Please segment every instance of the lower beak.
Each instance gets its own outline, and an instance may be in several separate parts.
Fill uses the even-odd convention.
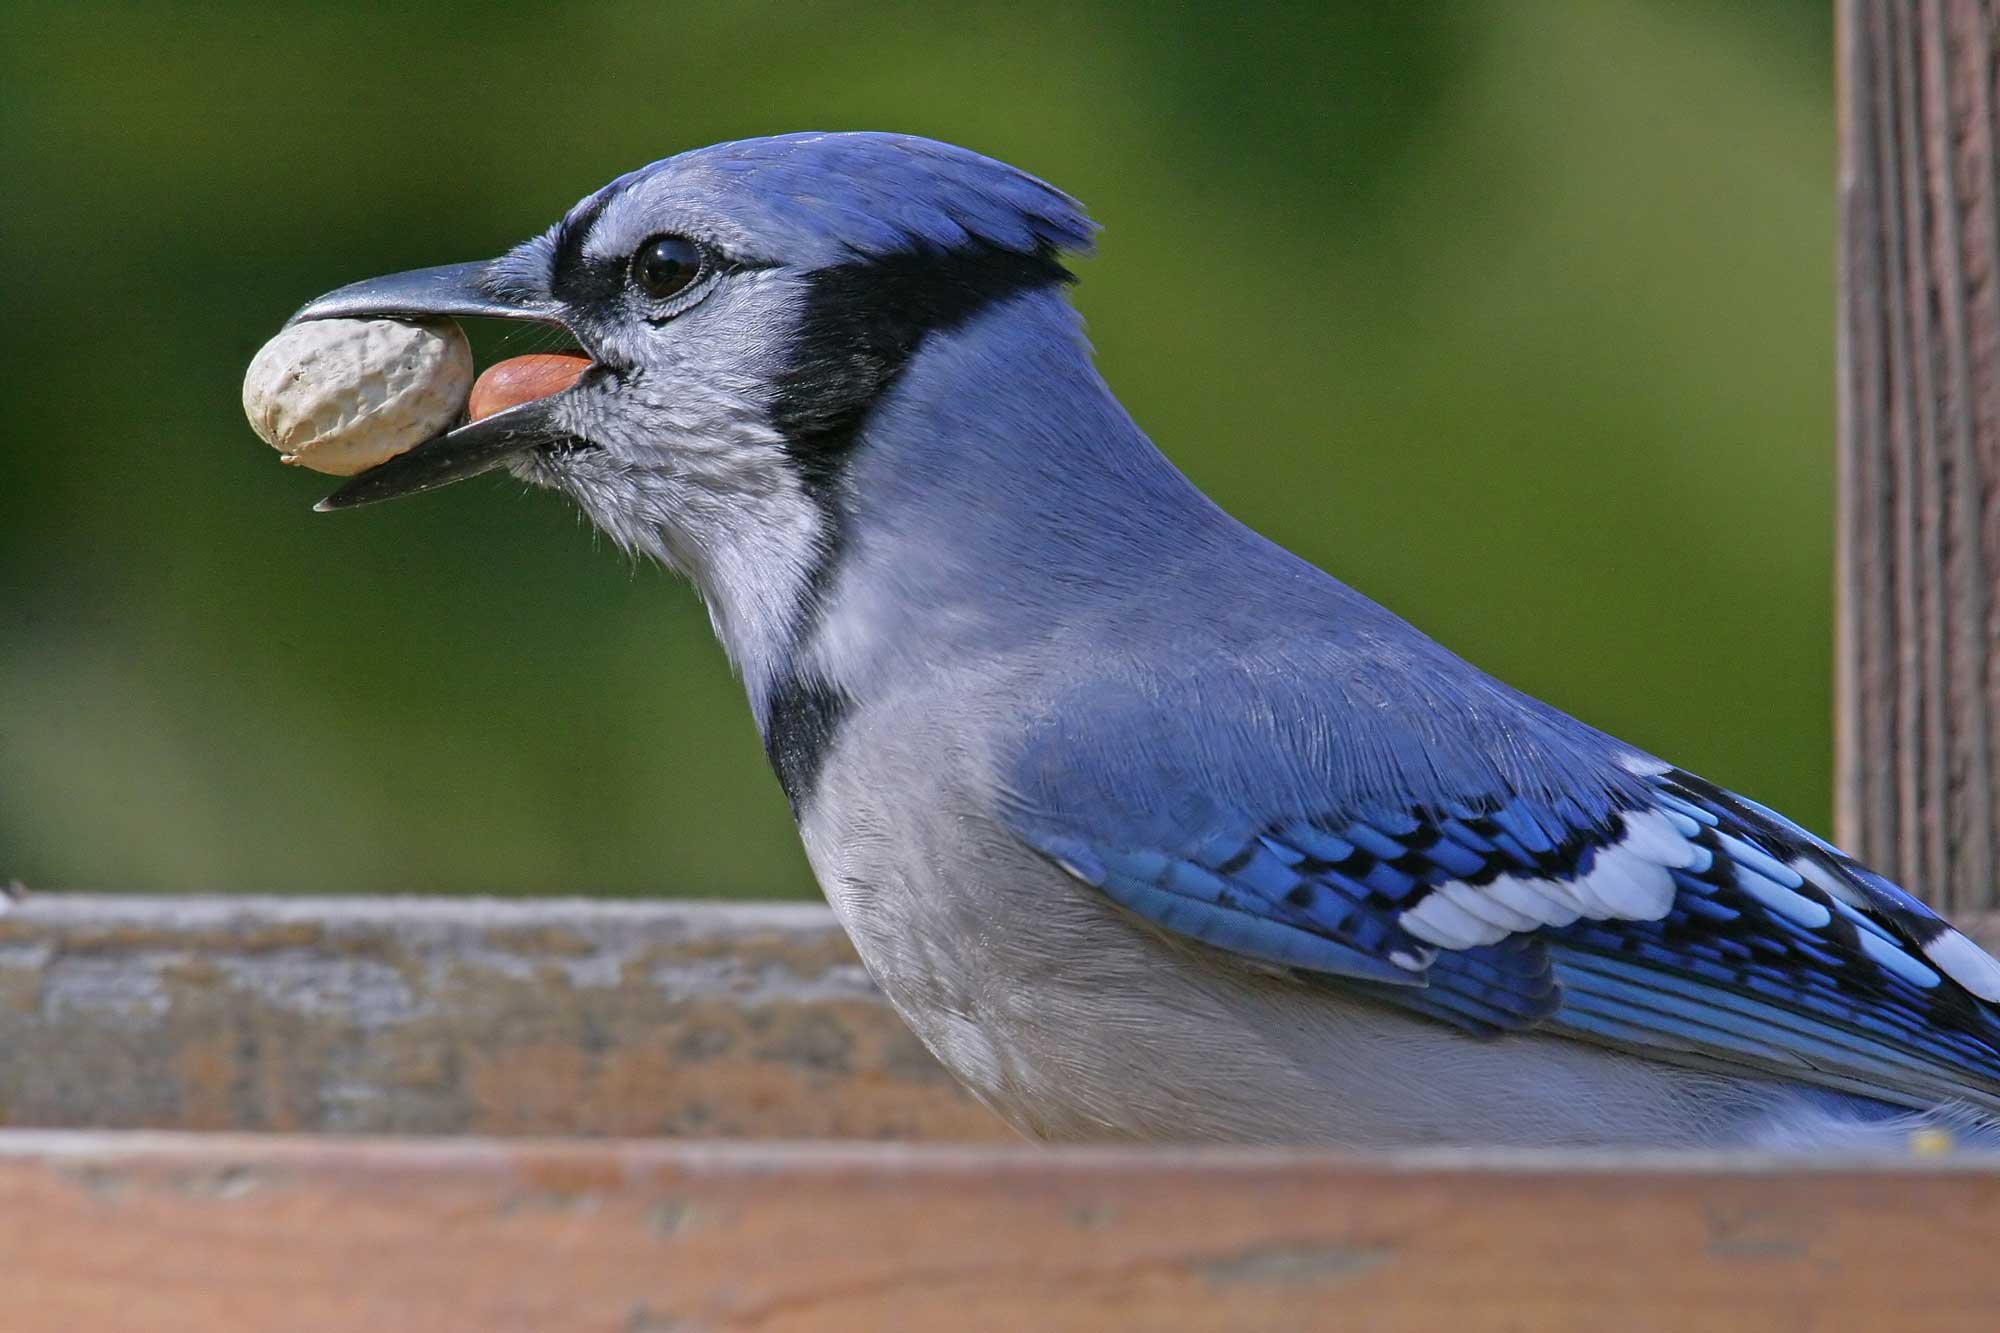
[[[551,396],[521,403],[434,437],[352,479],[315,507],[326,512],[423,492],[490,471],[533,449],[580,443],[557,421]],[[562,327],[558,306],[543,300],[517,298],[495,282],[492,263],[480,262],[415,270],[350,284],[307,303],[292,316],[287,325],[318,319],[489,317],[534,321]]]

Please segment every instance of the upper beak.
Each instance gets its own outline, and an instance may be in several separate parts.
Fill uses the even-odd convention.
[[[483,316],[560,323],[554,305],[495,293],[492,284],[490,260],[413,270],[345,285],[304,305],[286,322],[290,325],[313,319],[448,316]]]
[[[527,401],[432,438],[354,478],[315,506],[325,512],[426,491],[497,468],[521,453],[542,446],[573,443],[575,437],[559,424],[547,398]],[[306,303],[287,323],[327,318],[438,317],[492,317],[535,321],[561,326],[559,307],[550,302],[521,298],[494,289],[491,263],[477,262],[409,271],[350,284]]]

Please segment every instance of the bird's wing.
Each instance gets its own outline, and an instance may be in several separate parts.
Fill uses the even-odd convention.
[[[1636,753],[1606,752],[1606,773],[1555,773],[1530,792],[1499,763],[1455,792],[1430,789],[1409,802],[1357,797],[1354,782],[1332,771],[1323,799],[1300,787],[1301,754],[1271,754],[1270,765],[1294,775],[1259,798],[1252,784],[1204,776],[1241,768],[1243,735],[1277,735],[1144,708],[1118,711],[1114,762],[1073,725],[1045,727],[1022,748],[1011,774],[1006,817],[1017,835],[1077,879],[1160,927],[1257,963],[1352,988],[1480,1035],[1535,1028],[1702,1067],[1774,1074],[1920,1108],[1957,1100],[2000,1111],[2000,963],[1903,891],[1774,812]],[[1494,743],[1535,746],[1534,728],[1577,723],[1527,701]],[[1170,753],[1180,756],[1147,770],[1145,756]]]

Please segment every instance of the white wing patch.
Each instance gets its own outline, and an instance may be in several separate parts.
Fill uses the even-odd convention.
[[[1811,855],[1795,857],[1789,864],[1803,878],[1842,903],[1862,913],[1871,913],[1875,907],[1858,888]]]
[[[1922,948],[1926,957],[1967,991],[1986,1001],[2000,1003],[2000,963],[1966,936],[1954,928],[1946,927],[1943,933]]]
[[[1597,851],[1588,873],[1567,880],[1504,875],[1483,886],[1455,880],[1435,887],[1416,906],[1398,915],[1398,924],[1412,936],[1443,948],[1464,949],[1497,943],[1508,936],[1547,926],[1567,926],[1579,918],[1654,921],[1667,916],[1677,892],[1670,870],[1695,865],[1704,854],[1660,811],[1645,811],[1626,814],[1624,837]]]
[[[1860,943],[1870,956],[1910,977],[1913,964],[1903,943],[1891,936],[1874,918],[1875,907],[1856,886],[1810,856],[1800,856],[1790,863],[1802,876],[1851,910],[1847,915],[1861,928]],[[1924,958],[1961,987],[1984,1001],[2000,1003],[2000,963],[1964,934],[1946,924],[1938,936],[1920,947]],[[1895,949],[1907,960],[1901,967],[1884,955],[1884,949]]]

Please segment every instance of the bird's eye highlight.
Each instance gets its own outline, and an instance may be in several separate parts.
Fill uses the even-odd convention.
[[[635,282],[647,296],[656,300],[669,298],[687,289],[702,274],[705,256],[700,246],[684,237],[669,235],[654,238],[641,246],[634,256],[633,269]]]

